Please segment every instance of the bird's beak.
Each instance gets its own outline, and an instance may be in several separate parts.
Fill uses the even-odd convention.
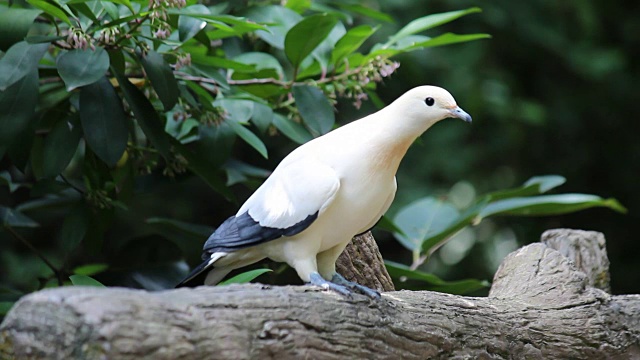
[[[472,117],[466,112],[460,108],[461,107],[455,106],[457,107],[450,109],[451,117],[458,118],[463,120],[466,122],[471,123],[472,121]]]

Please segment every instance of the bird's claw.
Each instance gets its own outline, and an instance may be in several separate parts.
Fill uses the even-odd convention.
[[[382,295],[378,291],[356,283],[347,280],[342,276],[336,272],[332,278],[332,283],[337,284],[350,289],[361,293],[367,296],[372,299],[380,299]]]
[[[317,273],[310,273],[310,280],[309,284],[313,285],[318,286],[325,290],[332,290],[337,292],[347,297],[351,297],[352,291],[348,287],[335,283],[329,281],[323,278]]]

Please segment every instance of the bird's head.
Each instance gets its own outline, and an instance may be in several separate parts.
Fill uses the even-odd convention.
[[[395,111],[406,115],[406,120],[423,129],[423,131],[435,123],[446,118],[458,118],[470,123],[472,120],[471,116],[459,107],[451,94],[446,90],[442,88],[434,86],[419,86],[408,91],[397,99],[392,105]]]

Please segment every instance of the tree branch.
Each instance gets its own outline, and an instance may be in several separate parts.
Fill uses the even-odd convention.
[[[552,358],[627,359],[640,357],[640,295],[612,296],[599,289],[589,286],[589,276],[577,268],[573,260],[543,243],[535,243],[509,255],[498,270],[490,296],[486,298],[463,297],[424,291],[386,292],[378,302],[359,295],[349,298],[307,286],[270,286],[254,284],[149,292],[138,290],[71,287],[46,290],[26,296],[17,303],[0,326],[0,358],[33,359],[99,358],[120,359],[238,359],[361,358],[416,359],[434,358],[451,359],[548,359]]]

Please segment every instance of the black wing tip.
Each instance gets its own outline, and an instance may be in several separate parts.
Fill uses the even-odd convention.
[[[193,287],[198,286],[203,284],[208,270],[213,266],[209,263],[211,259],[206,259],[206,260],[193,269],[182,281],[175,286],[175,288],[189,287]]]

